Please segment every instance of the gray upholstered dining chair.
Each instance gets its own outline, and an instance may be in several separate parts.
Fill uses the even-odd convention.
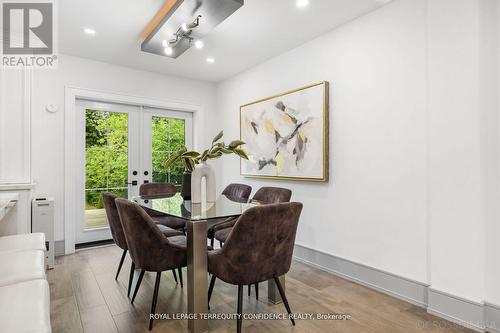
[[[138,281],[133,294],[132,303],[136,296],[144,275],[145,271],[156,272],[156,278],[150,314],[155,313],[162,271],[179,269],[187,265],[186,236],[180,236],[166,237],[160,230],[159,225],[155,223],[151,217],[137,204],[128,200],[119,198],[115,201],[122,224],[130,255],[137,268],[141,269]],[[149,326],[149,330],[152,329],[154,317],[150,315]]]
[[[128,251],[128,247],[122,225],[115,202],[118,197],[114,194],[109,192],[102,192],[102,198],[113,240],[114,240],[115,244],[123,250],[115,278],[117,280],[125,258]],[[159,226],[160,231],[167,237],[182,235],[182,232],[160,225]],[[128,288],[128,294],[130,293],[132,274],[135,268],[134,262],[132,262]],[[173,270],[174,278],[177,283],[177,276],[175,270]],[[180,277],[182,287],[182,273]]]
[[[163,183],[154,182],[150,183],[146,183],[142,184],[139,188],[139,195],[143,198],[150,199],[175,196],[176,192],[176,185],[169,183]],[[169,216],[148,208],[144,207],[148,214],[152,217],[155,222],[176,230],[181,230],[184,235],[185,233],[185,220]]]
[[[268,204],[284,202],[289,202],[292,194],[292,191],[288,189],[276,187],[263,187],[258,190],[250,201],[253,202],[263,204]],[[225,221],[225,222],[218,224],[213,227],[214,238],[218,240],[221,247],[226,240],[229,235],[236,220],[237,219],[232,218]],[[255,295],[257,300],[259,297],[259,291],[258,284],[255,284]],[[248,297],[251,293],[251,284],[248,287]]]
[[[208,253],[208,269],[212,276],[209,287],[208,298],[209,303],[213,291],[216,279],[238,286],[238,299],[237,314],[242,315],[242,302],[243,286],[274,279],[288,314],[292,314],[287,298],[279,279],[289,271],[291,264],[297,227],[302,209],[302,203],[279,203],[252,207],[243,213],[237,220],[223,247]],[[240,333],[242,323],[241,316],[237,316],[237,332]],[[290,315],[291,323],[296,324]]]
[[[248,202],[252,189],[252,187],[248,185],[244,184],[234,183],[230,184],[223,190],[222,195],[226,196],[229,199],[233,201],[244,203]],[[218,224],[224,223],[233,219],[231,218],[229,219],[214,219],[208,221],[207,232],[207,238],[210,239],[212,248],[214,246],[215,228]]]

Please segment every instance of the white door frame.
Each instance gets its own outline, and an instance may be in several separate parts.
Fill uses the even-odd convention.
[[[193,134],[195,129],[195,121],[198,112],[204,110],[201,106],[183,102],[177,101],[157,100],[146,97],[134,96],[120,93],[110,92],[81,88],[66,86],[65,91],[65,156],[64,185],[64,200],[65,254],[70,254],[75,252],[75,236],[77,212],[76,208],[79,188],[76,181],[78,176],[77,171],[78,158],[76,149],[74,149],[76,144],[76,132],[77,121],[76,117],[77,107],[76,103],[77,99],[86,99],[88,100],[131,105],[188,112],[193,113]],[[194,145],[197,139],[193,136]]]

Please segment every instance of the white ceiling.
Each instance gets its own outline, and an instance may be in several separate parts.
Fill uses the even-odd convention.
[[[176,59],[140,52],[140,33],[166,0],[67,0],[58,2],[59,20],[59,52],[72,55],[154,72],[210,81],[221,81],[275,56],[298,46],[344,23],[380,7],[387,0],[311,0],[308,7],[300,9],[296,7],[295,0],[245,0],[245,5],[218,26],[204,39],[205,47],[201,50],[192,48]],[[96,30],[96,34],[92,36],[87,35],[82,31],[86,26]],[[215,58],[215,63],[209,64],[204,60],[209,56]]]

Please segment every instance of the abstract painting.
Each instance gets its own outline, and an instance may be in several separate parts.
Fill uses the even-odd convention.
[[[328,181],[328,99],[329,93],[328,82],[321,82],[247,104],[240,107],[240,124],[241,140],[246,141],[245,149],[249,158],[248,160],[241,159],[241,175],[250,177],[313,181]]]

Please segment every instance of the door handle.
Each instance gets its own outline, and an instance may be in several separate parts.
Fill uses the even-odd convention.
[[[136,186],[138,185],[138,181],[136,180],[132,181],[131,183],[127,182],[125,182],[125,185],[129,185]]]

